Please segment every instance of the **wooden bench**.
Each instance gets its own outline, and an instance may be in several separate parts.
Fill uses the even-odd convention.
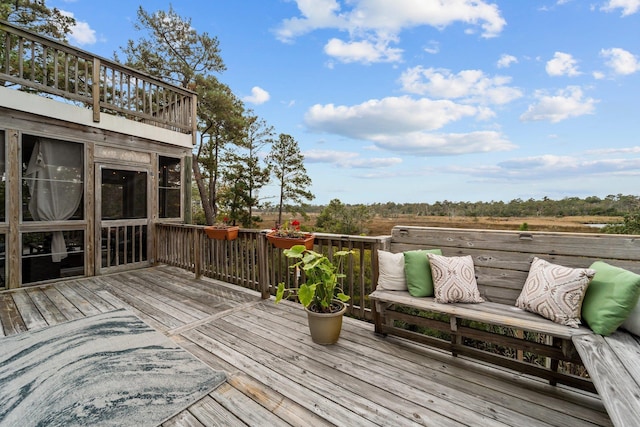
[[[383,249],[396,253],[419,249],[440,248],[445,256],[472,255],[480,293],[487,302],[478,304],[437,304],[433,298],[416,298],[403,291],[375,290],[369,297],[374,303],[374,320],[377,333],[397,335],[450,351],[454,355],[464,355],[548,380],[552,384],[563,384],[595,392],[594,383],[585,375],[585,367],[574,343],[595,335],[588,327],[573,328],[560,325],[535,314],[526,312],[515,307],[515,301],[520,294],[534,256],[568,267],[588,267],[598,259],[640,274],[640,240],[635,236],[622,236],[591,234],[452,229],[425,227],[395,226]]]
[[[624,331],[619,330],[606,337],[597,334],[573,337],[573,341],[586,367],[614,425],[619,426],[637,426],[640,422],[640,338]]]

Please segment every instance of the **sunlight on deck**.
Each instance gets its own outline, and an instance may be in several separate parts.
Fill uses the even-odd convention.
[[[196,279],[188,272],[172,267],[162,266],[124,273],[88,278],[0,293],[0,319],[4,335],[10,335],[123,307],[130,310],[151,326],[165,334],[205,363],[227,372],[228,381],[206,397],[166,422],[164,426],[251,425],[380,425],[561,426],[611,425],[599,398],[595,395],[552,386],[521,375],[460,358],[397,338],[383,338],[374,334],[372,324],[345,318],[341,340],[334,346],[321,346],[313,343],[309,336],[304,312],[296,305],[285,303],[277,305],[270,300],[261,300],[258,293],[210,279]]]

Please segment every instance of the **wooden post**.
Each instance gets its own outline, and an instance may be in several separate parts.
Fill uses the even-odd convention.
[[[521,361],[525,360],[524,359],[524,351],[521,349],[517,349],[516,356],[516,360]],[[515,331],[515,337],[524,340],[524,331],[519,329]]]
[[[266,233],[262,232],[257,234],[256,238],[257,240],[258,262],[259,279],[261,295],[262,299],[270,299],[270,275],[268,257],[268,247],[269,243],[266,237]]]
[[[200,279],[202,274],[201,246],[202,233],[200,233],[200,228],[190,227],[193,234],[192,238],[193,246],[193,255],[194,271],[196,279]]]
[[[194,146],[197,145],[197,127],[198,123],[197,116],[197,94],[193,93],[191,97],[191,122],[192,130],[191,128],[192,138],[192,143]]]
[[[458,357],[457,348],[461,346],[462,342],[462,336],[458,332],[458,317],[454,315],[451,315],[450,318],[451,342],[452,347],[451,351],[453,356]]]
[[[93,110],[93,122],[100,122],[100,61],[97,57],[93,59],[92,88]]]
[[[9,197],[8,213],[7,218],[9,226],[9,232],[5,237],[5,244],[7,249],[6,282],[8,289],[19,288],[21,281],[21,262],[20,253],[22,245],[19,226],[20,222],[20,213],[21,201],[19,195],[19,191],[8,191]],[[18,159],[20,137],[18,131],[14,130],[7,131],[9,138],[8,152],[5,159]],[[13,188],[19,188],[16,184],[20,182],[20,162],[16,161],[7,161],[6,164],[8,178],[7,183],[12,183]]]

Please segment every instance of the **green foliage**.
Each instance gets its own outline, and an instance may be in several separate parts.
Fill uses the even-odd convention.
[[[242,103],[234,97],[230,89],[217,81],[211,73],[224,71],[225,67],[220,55],[218,39],[205,33],[200,34],[192,27],[190,18],[181,18],[170,5],[168,12],[162,11],[151,13],[139,7],[135,28],[145,34],[137,41],[130,40],[122,50],[126,57],[126,64],[168,82],[196,91],[198,95],[198,117],[201,140],[193,159],[194,176],[201,198],[207,223],[213,224],[216,214],[216,193],[219,174],[218,163],[221,145],[235,138],[242,121],[236,118],[242,114],[243,108]]]
[[[606,225],[602,230],[604,233],[615,234],[640,234],[640,213],[636,212],[637,213],[628,214],[624,216],[624,220],[623,224]]]
[[[303,200],[313,200],[314,195],[306,189],[311,185],[311,181],[304,166],[304,158],[297,142],[292,136],[285,134],[280,134],[278,140],[274,141],[269,154],[265,159],[266,163],[275,179],[280,190],[279,199],[279,208],[278,223],[282,223],[282,218],[283,210],[293,213],[303,213]],[[290,202],[295,205],[285,205],[285,202]]]
[[[296,261],[290,268],[296,270],[300,269],[304,274],[305,282],[296,289],[286,288],[283,282],[279,283],[276,294],[276,303],[289,296],[297,296],[299,301],[304,307],[320,312],[331,312],[331,302],[336,298],[344,302],[349,301],[349,296],[345,295],[339,283],[339,279],[346,277],[343,273],[343,263],[346,256],[353,254],[353,251],[338,251],[334,255],[338,262],[334,264],[326,255],[307,249],[302,245],[297,245],[283,251],[285,256]]]
[[[136,42],[129,40],[126,47],[122,48],[126,56],[127,65],[183,87],[192,89],[197,76],[205,76],[213,72],[220,72],[224,70],[225,66],[220,55],[219,43],[217,37],[210,37],[206,32],[199,34],[191,24],[191,18],[181,18],[170,5],[168,12],[162,11],[157,11],[153,13],[146,11],[140,6],[138,10],[137,21],[134,25],[135,29],[147,33],[147,38],[141,38]]]
[[[529,226],[527,222],[523,222],[519,227],[519,231],[527,231],[529,230]]]
[[[345,205],[338,199],[332,199],[328,206],[323,209],[316,221],[316,228],[320,231],[338,234],[357,235],[366,233],[365,225],[373,216],[371,210],[366,206],[361,204],[357,205]]]
[[[555,200],[545,197],[539,200],[533,199],[524,200],[516,199],[507,202],[501,201],[479,201],[475,202],[465,201],[456,202],[445,200],[432,203],[397,203],[393,202],[375,203],[366,206],[373,214],[385,218],[394,217],[398,215],[437,216],[500,217],[544,216],[549,217],[574,216],[622,216],[636,212],[640,210],[640,196],[616,194],[601,198],[593,196],[582,199],[577,197],[569,197],[559,200]],[[321,212],[326,206],[313,206],[308,208],[308,212]]]
[[[71,27],[77,22],[74,18],[66,15],[56,8],[51,9],[47,7],[44,0],[0,0],[0,19],[20,26],[33,32],[53,38],[60,41],[67,41],[67,36],[71,31]]]
[[[246,227],[254,226],[253,208],[259,204],[258,195],[258,190],[268,183],[270,175],[269,169],[263,166],[259,154],[262,148],[272,142],[273,128],[269,126],[262,120],[248,112],[244,117],[244,127],[241,140],[236,146],[234,152],[228,151],[225,159],[225,168],[222,175],[224,180],[224,184],[219,196],[219,205],[228,212],[231,220],[234,224],[239,223]]]

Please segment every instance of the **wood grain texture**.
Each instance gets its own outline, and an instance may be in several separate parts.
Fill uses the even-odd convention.
[[[126,308],[209,366],[227,371],[229,386],[216,391],[167,420],[164,426],[257,425],[309,426],[348,425],[506,426],[611,426],[610,421],[597,395],[562,387],[552,387],[539,380],[491,365],[437,351],[419,344],[395,337],[383,338],[375,335],[373,325],[348,318],[344,319],[342,337],[334,346],[321,346],[311,342],[305,313],[298,305],[286,302],[275,305],[272,300],[261,300],[259,293],[207,278],[197,279],[188,271],[162,265],[157,267],[110,275],[78,279],[67,282],[68,287],[94,307]],[[52,310],[55,314],[43,314],[43,319],[60,322],[63,312],[83,316],[82,312],[71,310],[78,302],[74,293],[57,291],[56,298],[50,299],[44,290],[54,288],[50,285],[28,289],[33,302],[38,301],[39,310]],[[172,329],[176,318],[168,312],[188,312],[195,306],[208,315]],[[157,305],[157,293],[163,294],[164,304]],[[169,302],[167,291],[174,292],[174,299]],[[65,295],[77,301],[72,303]]]
[[[402,291],[375,291],[368,297],[376,303],[376,328],[379,333],[395,334],[446,349],[455,354],[462,354],[521,370],[525,373],[539,375],[555,383],[557,377],[567,384],[594,388],[585,381],[576,381],[568,376],[558,376],[555,371],[559,360],[575,363],[581,363],[571,341],[572,337],[592,333],[587,327],[571,328],[554,323],[537,315],[516,308],[515,303],[527,278],[532,261],[536,257],[567,267],[584,268],[599,260],[640,273],[640,239],[636,236],[490,230],[451,229],[432,227],[397,226],[392,229],[389,250],[396,253],[419,249],[440,248],[445,256],[472,256],[480,295],[488,302],[477,304],[437,304],[433,298],[414,298]],[[411,330],[407,331],[395,322],[429,328],[433,321],[399,312],[398,307],[407,307],[425,312],[442,314],[452,317],[514,330],[513,337],[503,337],[491,331],[486,332],[480,328],[458,328],[444,328],[434,325],[436,329],[451,335],[450,344],[441,339],[424,337]],[[518,367],[512,360],[498,357],[489,351],[485,354],[465,346],[463,337],[486,343],[489,347],[497,345],[516,350],[520,361],[524,360],[526,351],[547,358],[550,370],[522,365]],[[522,330],[553,338],[549,346],[532,346],[525,341]]]
[[[617,331],[607,338],[597,334],[586,336],[573,337],[573,341],[585,364],[611,419],[616,426],[637,426],[640,419],[640,378],[638,364],[640,357],[640,344],[637,337],[622,331]]]

